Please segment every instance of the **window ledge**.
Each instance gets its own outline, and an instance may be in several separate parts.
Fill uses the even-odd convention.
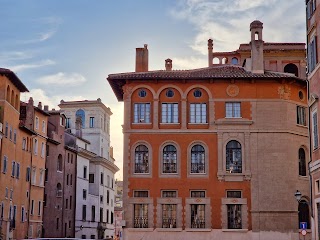
[[[231,174],[227,173],[218,173],[218,175],[217,176],[219,181],[241,181],[250,180],[251,178],[251,174],[247,173],[249,174],[241,173],[232,173],[234,174],[230,173]]]
[[[241,232],[245,233],[248,232],[248,229],[222,229],[222,232]]]
[[[141,122],[137,123],[131,123],[134,125],[150,125],[153,123],[149,122],[148,123],[146,122]]]
[[[160,123],[160,125],[180,125],[180,123]]]
[[[308,129],[307,125],[297,124],[295,125],[298,127],[299,127],[303,128]]]
[[[307,176],[303,176],[299,175],[299,180],[309,181],[309,177]]]
[[[187,123],[190,125],[208,125],[208,123],[189,123],[191,122]]]
[[[227,118],[223,119],[219,119],[214,122],[215,124],[220,125],[252,125],[253,123],[253,121],[248,119],[238,118]]]
[[[157,228],[157,231],[160,232],[181,232],[182,230],[182,228]]]
[[[130,232],[151,232],[155,229],[151,228],[128,228],[126,229]]]
[[[188,232],[210,232],[213,230],[210,228],[186,228],[185,231]]]

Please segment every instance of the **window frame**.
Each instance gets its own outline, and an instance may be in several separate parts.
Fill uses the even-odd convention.
[[[297,113],[297,124],[303,126],[307,126],[307,120],[306,107],[300,106],[299,105],[296,107]]]
[[[242,118],[241,109],[241,102],[225,102],[225,118]]]
[[[225,147],[226,154],[225,155],[225,167],[226,165],[225,172],[228,174],[242,174],[244,169],[243,164],[243,155],[242,146],[240,142],[234,139],[228,141]],[[239,162],[240,164],[241,165],[236,167],[240,169],[241,170],[235,170],[233,173],[233,170],[230,165],[234,166],[236,161],[236,163]],[[228,146],[230,143],[230,145],[235,142],[241,147]],[[234,159],[239,157],[240,156],[240,159]],[[234,154],[239,155],[239,156],[235,156]]]
[[[207,103],[190,103],[189,106],[189,123],[194,124],[206,124],[208,123],[207,118]]]
[[[133,123],[136,124],[147,124],[151,123],[151,103],[149,102],[139,102],[133,104]]]
[[[173,102],[162,102],[161,105],[161,123],[164,124],[179,124],[179,103]]]

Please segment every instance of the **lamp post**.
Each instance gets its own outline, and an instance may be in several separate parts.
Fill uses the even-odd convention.
[[[304,238],[303,238],[304,240],[307,233],[306,229],[307,227],[306,225],[308,224],[306,223],[303,224],[299,222],[299,229],[300,227],[300,223],[302,227],[301,227],[302,229],[301,234],[302,234]],[[302,196],[301,192],[298,190],[297,190],[294,195],[298,203],[299,204],[301,200]]]

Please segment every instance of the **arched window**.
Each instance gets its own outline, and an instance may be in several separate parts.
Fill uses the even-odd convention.
[[[79,118],[81,119],[81,124],[82,128],[85,128],[85,114],[84,110],[80,109],[76,111],[76,119]]]
[[[228,143],[226,147],[226,172],[229,173],[242,173],[242,161],[241,144],[237,141],[233,140],[229,142]]]
[[[310,225],[309,210],[309,206],[307,201],[305,200],[301,200],[299,203],[298,209],[299,215],[299,223],[302,222],[306,222],[307,224],[307,228],[310,229]]]
[[[303,148],[300,148],[299,151],[299,175],[302,176],[306,176],[306,163],[305,152]]]
[[[164,147],[163,152],[163,173],[177,173],[177,151],[175,146],[171,145],[168,145]]]
[[[16,94],[15,101],[15,107],[18,111],[19,105],[19,101],[18,94]]]
[[[7,86],[7,91],[6,98],[7,102],[10,102],[10,88],[11,87]]]
[[[56,190],[56,195],[57,197],[61,197],[62,195],[62,187],[61,183],[57,183]]]
[[[238,59],[235,57],[233,57],[231,61],[231,62],[233,65],[237,65],[238,63]]]
[[[14,96],[14,92],[12,89],[11,94],[11,101],[10,102],[12,106],[15,106],[14,102],[15,94]]]
[[[284,68],[284,72],[289,73],[291,73],[298,77],[298,67],[294,64],[291,63],[287,64]]]
[[[136,147],[135,152],[135,161],[134,172],[137,173],[149,173],[149,157],[148,148],[144,145],[140,145]]]
[[[62,171],[62,156],[60,153],[58,156],[57,167],[57,171]]]
[[[191,152],[191,173],[205,173],[205,151],[203,146],[199,145],[196,145],[192,147]]]

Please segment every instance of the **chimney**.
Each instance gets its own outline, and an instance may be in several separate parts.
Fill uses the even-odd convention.
[[[82,122],[81,117],[77,117],[76,120],[75,124],[76,130],[76,136],[82,138]]]
[[[44,111],[47,111],[45,112],[49,111],[49,106],[48,105],[44,105]]]
[[[264,62],[263,49],[264,43],[262,39],[262,35],[263,23],[257,20],[255,20],[250,24],[251,38],[250,47],[251,45],[251,62],[252,66],[251,69],[252,73],[258,73],[263,74],[264,72]]]
[[[39,102],[38,104],[38,108],[42,110],[42,102]]]
[[[208,41],[208,65],[210,68],[213,64],[213,41],[214,40],[210,39]]]
[[[166,71],[171,71],[172,69],[172,60],[168,58],[168,59],[165,60],[165,65]]]
[[[33,106],[34,102],[32,97],[30,97],[28,102],[28,106],[29,105]]]
[[[148,53],[147,44],[144,44],[144,48],[136,48],[136,67],[135,71],[138,72],[147,72],[148,70]]]

